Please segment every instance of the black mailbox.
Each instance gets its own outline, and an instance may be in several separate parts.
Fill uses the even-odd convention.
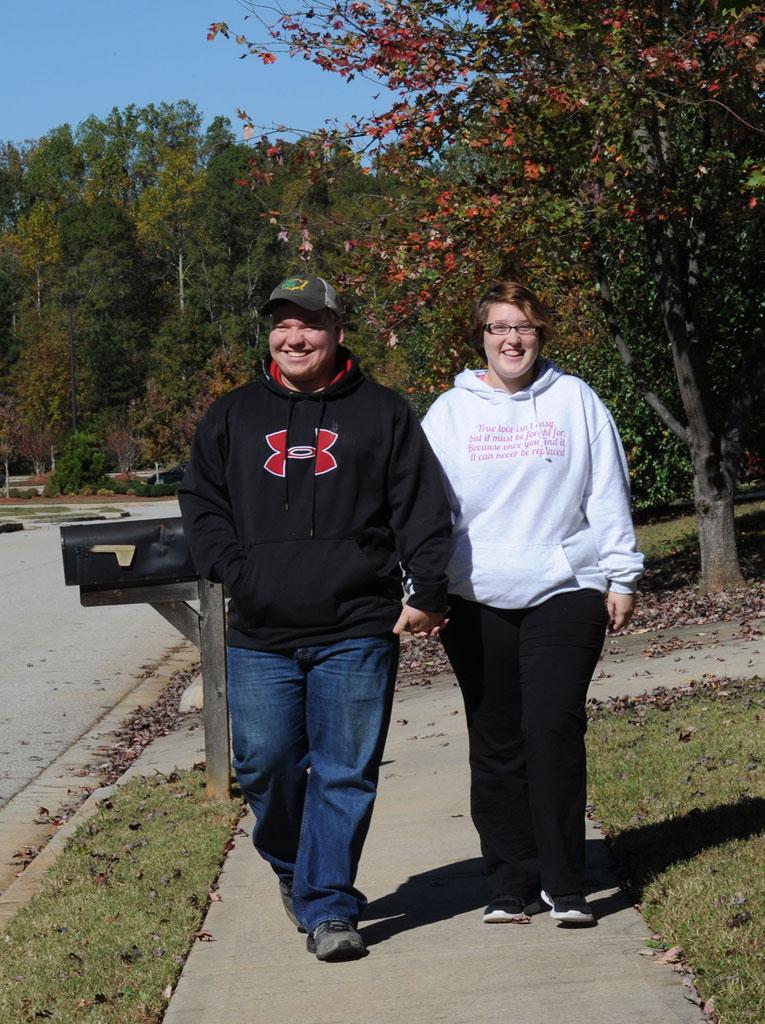
[[[81,605],[88,607],[145,603],[150,605],[200,650],[204,693],[205,750],[208,794],[213,797],[230,798],[230,759],[226,669],[226,633],[224,592],[222,585],[200,579],[184,537],[181,517],[160,519],[121,521],[60,527],[66,585],[79,585]],[[199,610],[189,605],[188,601],[199,602]]]
[[[162,519],[124,521],[67,526],[60,529],[66,585],[79,585],[83,591],[114,589],[197,580],[198,575],[184,536],[180,516]]]

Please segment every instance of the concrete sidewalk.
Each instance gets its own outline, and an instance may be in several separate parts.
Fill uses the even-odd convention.
[[[203,928],[216,940],[195,944],[165,1016],[165,1024],[228,1024],[239,1019],[261,1024],[332,1024],[350,1021],[362,1024],[507,1022],[529,1024],[551,1021],[697,1024],[703,1018],[698,1008],[685,999],[679,975],[639,954],[648,932],[640,917],[618,891],[603,838],[591,829],[587,839],[588,889],[600,922],[594,929],[560,927],[545,914],[534,917],[530,925],[483,925],[480,912],[488,897],[467,802],[467,743],[459,690],[443,680],[440,686],[405,689],[398,694],[381,774],[380,792],[358,882],[371,902],[360,929],[371,951],[366,960],[324,965],[305,951],[305,937],[298,934],[283,913],[273,872],[253,851],[248,834],[240,834],[219,881],[221,901],[212,904]]]
[[[274,875],[252,850],[247,819],[222,872],[219,901],[211,905],[204,927],[216,941],[195,944],[168,1009],[164,1024],[228,1024],[233,1020],[287,1024],[396,1024],[418,1019],[433,1024],[473,1024],[477,1021],[534,1024],[559,1019],[590,1024],[699,1023],[704,1015],[685,995],[680,975],[641,954],[649,930],[619,890],[604,838],[588,824],[587,852],[589,897],[599,919],[595,929],[560,927],[545,914],[534,917],[530,925],[483,925],[480,912],[488,897],[468,807],[467,745],[461,697],[449,672],[424,687],[404,687],[397,694],[381,775],[380,792],[357,883],[371,900],[361,930],[371,953],[364,961],[323,965],[305,951],[305,939],[292,928],[281,907]],[[600,699],[666,686],[675,688],[707,675],[749,676],[763,673],[762,641],[741,638],[735,625],[720,623],[609,640],[590,693]]]

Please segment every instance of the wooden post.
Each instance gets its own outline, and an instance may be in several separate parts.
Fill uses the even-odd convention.
[[[231,794],[230,781],[230,751],[227,682],[224,593],[222,585],[202,579],[198,583],[200,604],[200,644],[203,690],[207,792],[210,797],[229,799]]]
[[[91,528],[61,527],[61,533],[66,583],[72,585],[79,584],[81,605],[88,607],[138,603],[148,603],[185,637],[199,648],[201,654],[207,784],[207,793],[210,797],[228,799],[231,794],[230,744],[227,686],[225,603],[223,586],[199,579],[184,544],[179,519],[165,519],[137,525],[134,532],[119,524],[104,524]],[[137,545],[153,543],[141,525],[158,529],[162,542],[147,560],[152,568],[130,577]],[[99,572],[81,571],[83,565],[92,566],[88,561],[91,554],[114,554],[117,563],[99,567]],[[166,528],[171,547],[164,551]],[[200,603],[199,611],[187,602]],[[135,586],[136,577],[142,581]]]

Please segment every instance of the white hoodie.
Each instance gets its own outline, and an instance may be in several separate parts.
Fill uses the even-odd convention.
[[[483,379],[485,371],[465,370],[456,377],[455,387],[437,399],[422,424],[442,468],[452,504],[454,523],[451,559],[448,568],[450,593],[498,608],[521,608],[540,604],[556,594],[586,588],[631,594],[643,567],[643,556],[637,552],[631,517],[627,464],[612,416],[586,382],[561,372],[553,363],[540,358],[536,380],[515,394],[490,387]]]

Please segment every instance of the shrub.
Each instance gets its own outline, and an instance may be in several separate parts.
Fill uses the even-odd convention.
[[[174,482],[172,483],[162,483],[148,486],[151,496],[156,497],[168,496],[177,494],[180,486],[180,482]]]
[[[55,470],[51,477],[50,486],[52,494],[64,494],[83,493],[83,488],[92,487],[91,493],[95,493],[95,488],[105,483],[104,471],[106,458],[105,454],[100,448],[94,438],[84,433],[74,433],[68,438]]]

